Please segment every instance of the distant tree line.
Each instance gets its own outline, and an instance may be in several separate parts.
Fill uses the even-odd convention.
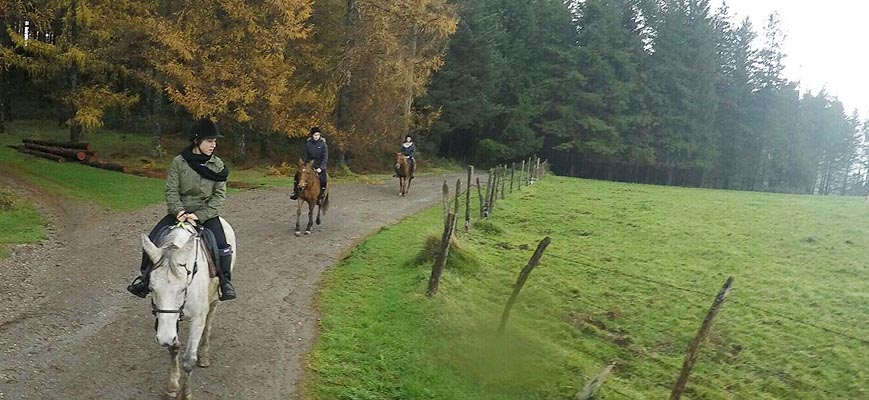
[[[413,99],[422,95],[431,73],[440,66],[449,35],[455,31],[457,20],[456,8],[445,0],[287,0],[279,1],[229,0],[178,1],[160,0],[38,0],[34,1],[0,0],[0,78],[3,84],[0,94],[0,125],[16,117],[52,117],[69,127],[71,141],[81,140],[84,128],[100,127],[108,122],[153,133],[155,152],[159,153],[160,136],[192,117],[216,118],[231,140],[233,159],[244,160],[250,143],[266,141],[268,136],[304,136],[314,124],[326,131],[338,159],[354,156],[362,160],[397,144],[402,136],[427,118],[412,108]]]
[[[202,115],[217,119],[229,136],[234,160],[245,160],[251,152],[268,153],[270,141],[305,135],[312,124],[325,129],[337,160],[372,166],[385,158],[405,133],[415,134],[422,151],[483,166],[522,160],[535,153],[549,159],[555,172],[571,176],[674,185],[800,193],[863,194],[869,161],[864,143],[868,124],[829,93],[803,93],[783,75],[783,33],[777,15],[771,15],[759,36],[748,20],[734,21],[726,6],[713,12],[707,0],[292,0],[276,2],[212,0],[194,2],[159,0],[0,0],[0,126],[14,118],[51,118],[69,128],[71,140],[80,140],[84,129],[105,125],[150,132],[156,156],[162,135],[183,130],[183,121]]]
[[[799,193],[863,194],[866,179],[865,122],[861,125],[857,113],[847,113],[840,101],[827,93],[802,93],[783,76],[783,34],[777,14],[770,15],[756,49],[756,31],[748,20],[734,21],[726,6],[713,13],[707,0],[457,0],[460,20],[456,33],[452,36],[443,68],[434,74],[428,95],[417,102],[422,106],[440,109],[441,116],[430,129],[443,155],[483,164],[510,162],[537,153],[549,158],[556,172],[566,175],[646,183]]]

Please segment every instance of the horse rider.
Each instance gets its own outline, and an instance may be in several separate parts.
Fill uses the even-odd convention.
[[[314,161],[312,166],[317,173],[320,179],[320,193],[318,197],[318,204],[321,204],[324,197],[327,185],[327,175],[326,171],[328,159],[328,148],[325,138],[322,137],[319,127],[312,127],[309,132],[309,137],[304,146],[304,162]],[[294,177],[293,193],[290,198],[294,200],[298,199],[299,191],[298,185],[299,177],[299,172],[297,171]]]
[[[213,233],[217,246],[218,256],[216,260],[219,279],[220,301],[236,299],[236,294],[231,282],[231,262],[233,251],[227,243],[223,227],[219,219],[219,211],[226,198],[226,183],[229,171],[222,160],[213,154],[219,138],[223,138],[214,122],[208,119],[199,119],[191,124],[188,131],[190,145],[183,149],[180,154],[174,158],[169,169],[165,187],[165,197],[168,208],[168,214],[160,220],[149,234],[150,239],[156,243],[163,230],[178,223],[196,221]],[[140,270],[141,274],[126,289],[134,295],[145,298],[149,292],[149,274],[153,264],[149,256],[143,253]]]
[[[410,172],[411,178],[415,171],[415,162],[414,158],[415,146],[412,136],[408,134],[405,138],[403,143],[401,144],[400,151],[406,158],[410,165]]]

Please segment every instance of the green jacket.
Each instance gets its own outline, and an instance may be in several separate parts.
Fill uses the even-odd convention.
[[[189,166],[182,156],[178,155],[173,160],[169,169],[165,190],[165,194],[169,215],[174,215],[183,210],[189,213],[195,213],[201,222],[219,216],[219,209],[224,204],[226,196],[226,182],[219,182],[203,178]],[[217,173],[224,168],[224,163],[218,156],[212,156],[205,166]]]

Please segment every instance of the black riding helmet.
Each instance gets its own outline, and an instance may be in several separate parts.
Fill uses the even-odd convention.
[[[202,118],[192,122],[188,130],[189,141],[194,142],[198,140],[210,139],[215,138],[215,139],[224,138],[224,136],[220,133],[216,124],[208,118]]]
[[[309,137],[314,137],[312,136],[316,133],[322,133],[320,129],[320,128],[315,126],[315,127],[310,128],[309,133]]]

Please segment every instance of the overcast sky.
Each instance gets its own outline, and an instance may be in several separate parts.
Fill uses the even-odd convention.
[[[760,37],[768,15],[774,11],[779,13],[783,29],[787,35],[783,50],[787,57],[784,61],[786,66],[784,74],[789,79],[801,82],[801,90],[816,93],[825,86],[828,93],[843,101],[847,114],[857,108],[863,120],[869,117],[869,53],[866,41],[869,35],[866,17],[869,13],[869,0],[724,0],[729,7],[731,15],[736,15],[738,20],[749,17],[757,33]],[[712,0],[713,11],[717,10],[723,0]]]

